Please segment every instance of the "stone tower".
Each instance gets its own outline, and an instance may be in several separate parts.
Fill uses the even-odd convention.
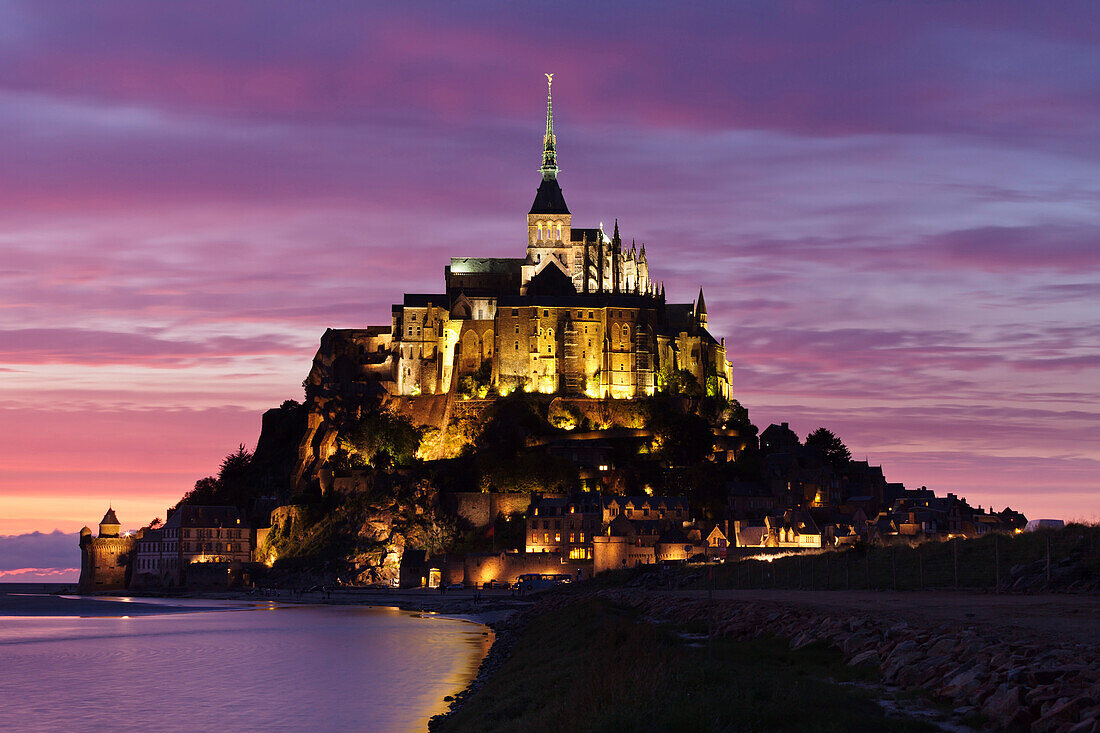
[[[121,530],[121,526],[113,509],[109,507],[103,518],[99,524],[99,538],[116,538],[120,536]]]
[[[540,169],[542,179],[527,218],[527,256],[523,269],[523,286],[548,266],[557,266],[572,280],[575,268],[581,264],[572,262],[573,254],[571,227],[571,214],[566,204],[562,190],[557,180],[559,169],[556,162],[556,140],[553,127],[552,94],[551,90],[553,74],[547,74],[548,86],[547,108],[542,161]]]
[[[131,561],[135,542],[135,538],[131,536],[121,537],[121,527],[113,508],[109,508],[99,525],[99,535],[93,539],[89,527],[85,527],[80,531],[81,569],[79,589],[82,594],[125,589],[129,583]]]

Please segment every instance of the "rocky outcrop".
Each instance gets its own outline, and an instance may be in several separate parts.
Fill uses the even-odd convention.
[[[811,611],[806,608],[714,601],[711,620],[718,635],[746,639],[772,634],[789,639],[793,649],[820,641],[840,650],[849,665],[867,664],[878,667],[885,683],[907,690],[922,690],[935,700],[952,706],[959,718],[978,713],[994,728],[1017,727],[1040,731],[1100,731],[1100,657],[1097,647],[1070,643],[1054,644],[1009,638],[992,630],[974,627],[956,628],[930,622],[919,626],[880,618],[868,613]],[[706,622],[708,615],[707,601],[634,591],[600,591],[607,600],[641,609],[648,619],[669,623]]]
[[[340,580],[360,585],[394,585],[399,576],[401,558],[407,546],[438,553],[447,547],[455,538],[455,523],[439,506],[438,493],[429,482],[394,473],[376,471],[371,474],[368,487],[359,493],[334,497],[326,508],[279,507],[272,514],[273,524],[264,551],[278,559],[277,569],[292,573],[308,574],[319,581]]]
[[[1001,581],[1000,592],[1025,593],[1061,592],[1080,593],[1094,593],[1100,591],[1100,576],[1091,565],[1086,544],[1088,540],[1082,535],[1079,546],[1072,549],[1068,555],[1051,561],[1048,569],[1048,561],[1042,560],[1013,566],[1006,577]]]

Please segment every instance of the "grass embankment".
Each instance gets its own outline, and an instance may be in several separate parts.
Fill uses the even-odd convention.
[[[921,722],[888,718],[865,690],[833,682],[874,679],[873,671],[845,667],[838,652],[817,644],[792,652],[785,641],[772,638],[743,643],[715,638],[709,657],[705,641],[686,639],[681,634],[706,631],[698,628],[666,628],[642,621],[636,611],[617,608],[604,601],[590,600],[537,614],[516,637],[509,657],[461,708],[431,729],[438,732],[479,731],[557,731],[629,733],[633,731],[819,731],[881,730],[924,731],[935,729]]]
[[[1014,535],[989,535],[976,539],[959,538],[945,542],[931,541],[912,546],[858,547],[851,550],[779,557],[771,561],[757,560],[734,561],[713,569],[714,588],[771,588],[851,590],[909,590],[942,589],[994,590],[999,579],[1002,591],[1073,590],[1100,575],[1100,526],[1074,524],[1059,530],[1045,530]],[[703,588],[704,582],[700,576],[691,587]],[[1050,564],[1049,583],[1047,571],[1048,557]]]

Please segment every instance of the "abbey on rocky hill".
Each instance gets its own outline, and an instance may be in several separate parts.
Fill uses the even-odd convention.
[[[526,220],[526,256],[522,258],[454,257],[445,269],[445,293],[405,295],[402,303],[393,305],[391,325],[328,332],[320,350],[331,358],[332,378],[339,383],[375,381],[392,395],[448,394],[467,388],[504,394],[517,389],[601,398],[633,398],[654,394],[667,379],[683,383],[685,370],[707,394],[730,397],[733,367],[726,358],[725,344],[709,335],[702,289],[695,303],[667,303],[664,289],[651,278],[644,245],[624,248],[617,221],[610,236],[602,228],[575,228],[559,182],[549,76],[541,181]]]

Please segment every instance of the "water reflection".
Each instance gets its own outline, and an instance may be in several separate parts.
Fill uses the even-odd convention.
[[[443,710],[443,696],[456,694],[473,675],[488,645],[485,627],[457,619],[408,613],[394,608],[265,606],[234,610],[83,618],[63,617],[0,617],[0,730],[155,727],[165,730],[237,730],[307,728],[330,730],[394,731],[425,730],[427,718]]]

